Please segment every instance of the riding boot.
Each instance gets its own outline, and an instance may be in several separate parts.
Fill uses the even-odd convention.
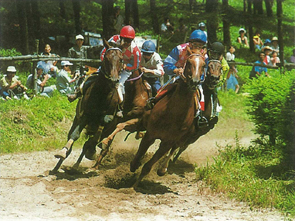
[[[71,102],[72,102],[77,99],[77,98],[82,96],[81,90],[80,87],[77,87],[74,92],[73,94],[67,94],[68,101]]]

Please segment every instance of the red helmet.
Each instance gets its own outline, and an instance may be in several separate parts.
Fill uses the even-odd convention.
[[[121,29],[120,34],[121,37],[123,38],[127,38],[134,39],[135,37],[135,31],[132,26],[128,25],[126,26],[125,26]]]

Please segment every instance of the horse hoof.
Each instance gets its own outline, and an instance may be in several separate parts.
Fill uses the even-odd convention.
[[[163,169],[158,169],[157,172],[158,176],[164,176],[166,174],[167,170],[167,168]]]
[[[91,152],[87,151],[85,155],[86,158],[90,160],[96,160],[97,158],[96,150],[95,152]]]
[[[141,164],[139,163],[135,163],[131,162],[130,165],[130,172],[134,172],[139,168]]]
[[[64,148],[60,150],[54,155],[55,157],[56,158],[64,160],[66,157],[67,153],[67,149],[65,148]]]

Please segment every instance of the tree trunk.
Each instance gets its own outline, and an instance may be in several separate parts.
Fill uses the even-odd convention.
[[[271,2],[273,0],[265,0],[266,11],[267,13],[267,17],[272,17],[273,15],[272,7]]]
[[[230,22],[228,16],[228,0],[222,0],[222,4],[223,20],[223,33],[224,43],[227,47],[228,46],[231,44],[230,31]]]
[[[137,0],[133,0],[132,3],[133,21],[134,27],[135,28],[137,28],[138,30],[139,26],[139,20],[138,5]]]
[[[282,1],[284,0],[277,0],[277,11],[278,27],[278,39],[280,52],[279,53],[280,60],[282,65],[284,65],[284,53],[283,36],[282,19],[283,12],[282,7]]]
[[[216,41],[217,39],[217,34],[216,34],[218,26],[218,19],[217,15],[218,9],[218,0],[207,0],[206,3],[205,11],[209,14],[209,19],[207,19],[207,23],[208,39],[209,45]]]
[[[131,7],[132,3],[131,1],[133,0],[125,0],[125,24],[130,25],[131,25],[130,17],[131,11]]]
[[[254,7],[254,14],[257,14],[262,15],[263,13],[263,0],[255,0],[253,1]]]
[[[33,25],[35,34],[34,35],[36,39],[40,39],[41,37],[40,33],[42,33],[41,29],[40,20],[40,13],[38,3],[38,1],[31,0],[32,13],[33,21]]]
[[[80,15],[81,9],[80,0],[72,0],[73,10],[74,14],[75,28],[76,34],[81,34],[82,32],[81,24],[80,19]]]
[[[248,4],[247,11],[248,13],[246,21],[246,27],[248,28],[249,32],[248,40],[250,48],[250,51],[254,53],[255,51],[253,39],[253,29],[252,20],[251,18],[253,17],[252,12],[252,0],[247,0]]]
[[[59,0],[59,6],[60,12],[59,10],[61,18],[64,18],[62,19],[67,20],[66,12],[64,0]]]
[[[160,32],[159,24],[157,15],[157,11],[156,4],[155,0],[150,0],[150,6],[151,14],[152,24],[154,32],[154,33],[159,34]]]
[[[114,29],[112,21],[113,9],[113,0],[103,0],[102,3],[102,12],[103,30],[103,39],[104,37],[107,41],[113,34],[113,29]]]
[[[22,1],[16,1],[17,12],[19,21],[20,29],[20,34],[19,32],[20,40],[20,47],[22,54],[29,54],[29,50],[28,33],[28,29],[26,15],[26,10],[23,9],[27,8],[25,6],[27,3],[28,2],[24,0]]]

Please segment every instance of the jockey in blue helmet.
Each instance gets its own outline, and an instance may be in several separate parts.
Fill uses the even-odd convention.
[[[150,40],[148,40],[143,43],[141,51],[142,53],[140,64],[140,69],[143,73],[143,79],[147,81],[150,85],[152,89],[152,93],[154,97],[155,96],[157,91],[158,91],[161,86],[160,78],[164,75],[163,64],[162,60],[160,56],[156,51],[156,47],[154,43]]]
[[[187,48],[188,47],[191,49],[199,49],[200,53],[204,55],[204,57],[207,51],[206,48],[207,37],[203,31],[198,29],[192,32],[189,38],[189,42],[179,45],[173,49],[164,61],[164,67],[165,73],[169,75],[170,76],[179,75],[183,73],[183,68],[186,61],[188,57]]]

